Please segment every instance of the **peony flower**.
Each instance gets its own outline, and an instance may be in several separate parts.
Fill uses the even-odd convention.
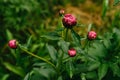
[[[76,19],[73,15],[69,14],[65,14],[62,20],[62,22],[64,26],[64,27],[69,28],[73,28],[73,26],[75,26],[77,24],[77,20]]]

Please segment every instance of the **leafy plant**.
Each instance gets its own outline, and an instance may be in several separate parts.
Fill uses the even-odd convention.
[[[117,12],[114,19],[111,24],[111,31],[105,33],[101,35],[94,30],[93,29],[91,24],[88,25],[88,30],[85,35],[82,35],[77,32],[75,28],[79,23],[78,23],[76,18],[70,14],[60,14],[63,16],[60,16],[62,24],[60,23],[57,28],[56,30],[48,32],[48,33],[42,35],[38,35],[37,39],[33,37],[34,33],[34,32],[31,31],[33,35],[25,34],[30,37],[29,38],[22,41],[18,39],[14,39],[13,35],[9,29],[6,30],[7,37],[9,41],[9,49],[8,53],[12,53],[4,57],[6,58],[0,58],[0,62],[2,65],[0,68],[1,73],[0,74],[1,79],[4,80],[11,80],[15,79],[19,80],[23,79],[24,80],[119,80],[120,76],[120,36],[119,38],[120,32],[118,24],[117,27],[116,24],[119,23],[119,16],[118,12]],[[37,1],[31,0],[24,3],[24,1],[16,1],[12,0],[8,1],[9,0],[3,0],[2,3],[10,3],[9,7],[11,4],[16,6],[13,8],[9,8],[7,9],[11,11],[13,9],[15,9],[16,10],[15,15],[21,11],[23,15],[25,10],[26,11],[26,15],[38,6],[38,2],[41,2],[41,4],[44,4],[44,7],[48,7],[46,1]],[[105,17],[108,7],[108,1],[110,0],[104,0],[103,3],[103,7],[102,18],[106,18]],[[41,24],[41,32],[38,31],[38,34],[42,34],[43,31],[44,33],[44,24]],[[38,13],[43,14],[43,13],[47,15],[47,12],[49,12],[49,7],[48,9],[42,12],[38,12]],[[119,2],[120,1],[116,0],[114,2],[115,4]],[[54,1],[53,2],[57,4],[57,3],[58,2]],[[22,4],[20,5],[16,5],[20,3]],[[8,27],[8,24],[5,26]],[[26,19],[26,16],[22,16],[25,17]],[[34,5],[34,7],[31,6]],[[14,23],[13,26],[15,26]]]

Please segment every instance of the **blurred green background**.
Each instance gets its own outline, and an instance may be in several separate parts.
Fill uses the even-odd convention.
[[[0,76],[1,80],[21,80],[21,79],[26,73],[30,71],[32,67],[31,65],[38,60],[31,58],[31,57],[24,54],[19,54],[24,52],[20,51],[16,55],[15,51],[8,48],[8,41],[11,39],[16,39],[21,43],[25,45],[28,44],[25,42],[28,42],[31,38],[31,34],[32,36],[32,41],[30,44],[28,49],[32,52],[34,52],[38,55],[42,56],[46,55],[45,42],[52,43],[50,44],[56,45],[56,43],[54,40],[53,42],[40,37],[41,35],[45,34],[49,31],[54,31],[57,27],[61,27],[61,19],[59,15],[59,11],[60,9],[64,9],[66,13],[70,13],[76,16],[78,21],[78,23],[85,25],[81,27],[77,27],[76,30],[79,34],[83,34],[86,32],[87,28],[86,28],[89,24],[93,24],[93,29],[97,31],[97,33],[101,35],[103,33],[107,31],[111,31],[113,26],[114,27],[120,28],[120,20],[119,22],[120,16],[119,12],[120,7],[119,5],[115,6],[113,6],[113,4],[114,0],[109,0],[108,1],[108,3],[104,2],[108,0],[105,0],[0,0],[0,49]],[[14,68],[18,69],[18,71],[22,70],[18,66],[22,66],[23,70],[24,71],[19,72],[18,72],[12,68]],[[17,67],[16,66],[12,65],[17,65]]]

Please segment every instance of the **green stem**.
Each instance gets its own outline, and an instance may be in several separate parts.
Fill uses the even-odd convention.
[[[21,47],[20,47],[23,51],[34,57],[43,61],[49,64],[54,68],[56,69],[55,65],[49,61],[43,58],[32,53]]]
[[[65,40],[67,41],[68,39],[67,40],[68,36],[68,30],[70,29],[66,28]]]
[[[73,75],[73,67],[72,60],[73,59],[69,60],[69,65],[70,71],[69,76],[70,74],[70,79],[72,79]]]
[[[88,39],[87,39],[83,48],[84,50],[87,46],[88,48],[89,40]]]
[[[69,59],[71,58],[69,57],[65,58],[64,57],[63,62],[64,62]]]
[[[58,74],[61,75],[62,71],[61,70],[62,64],[63,66],[63,61],[64,53],[62,53],[62,54],[58,60],[58,64],[57,69]],[[62,51],[64,52],[63,49]]]

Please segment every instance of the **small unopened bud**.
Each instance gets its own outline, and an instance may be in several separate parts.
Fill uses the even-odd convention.
[[[72,57],[76,56],[76,50],[72,48],[68,50],[68,54],[71,58]]]
[[[94,31],[90,31],[89,33],[88,31],[88,36],[87,36],[89,40],[93,40],[96,39],[97,35],[98,34]]]
[[[61,16],[64,15],[65,12],[64,9],[61,9],[59,12],[60,17]]]
[[[8,44],[9,47],[13,49],[16,49],[17,47],[17,41],[15,40],[10,40]]]

